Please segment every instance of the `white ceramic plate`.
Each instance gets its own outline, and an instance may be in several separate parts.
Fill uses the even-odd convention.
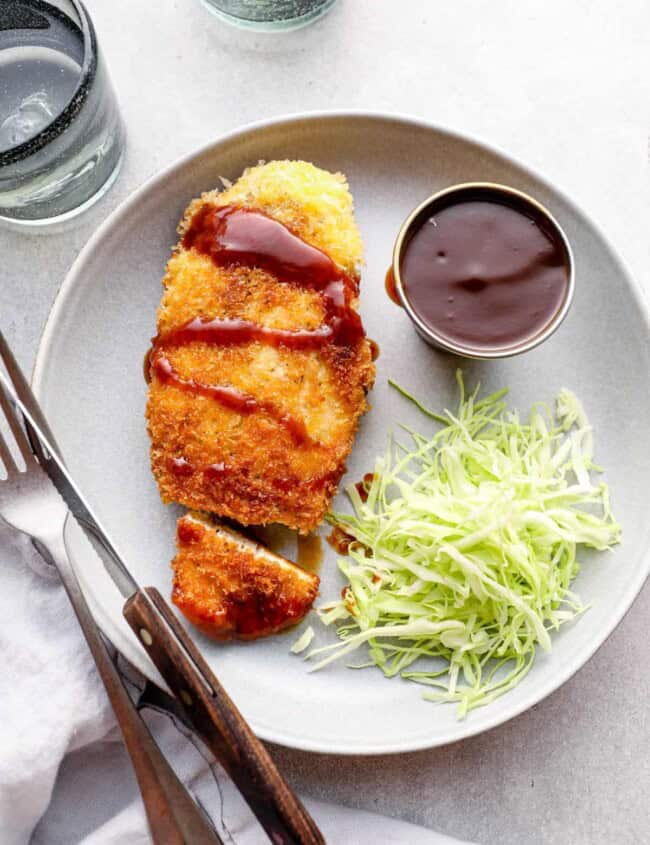
[[[460,360],[431,350],[417,337],[405,314],[387,299],[383,284],[397,230],[406,214],[428,194],[452,183],[476,180],[502,182],[528,192],[545,204],[564,227],[574,249],[577,273],[576,297],[570,314],[558,332],[540,348],[512,360],[463,364],[470,384],[478,377],[488,390],[509,384],[512,402],[524,410],[535,400],[549,399],[565,385],[581,396],[596,429],[597,460],[606,467],[615,511],[624,526],[624,542],[604,556],[586,554],[576,588],[593,609],[554,638],[553,654],[539,656],[532,671],[516,690],[459,723],[454,707],[423,702],[420,688],[399,680],[387,680],[376,670],[351,671],[340,664],[309,676],[302,660],[288,653],[296,632],[249,644],[216,645],[197,635],[203,653],[260,737],[294,747],[324,752],[369,753],[404,751],[447,743],[495,726],[533,705],[570,677],[610,634],[632,602],[648,574],[650,455],[648,444],[650,348],[647,312],[635,284],[606,240],[572,202],[532,172],[481,144],[413,119],[348,113],[311,115],[271,121],[237,131],[183,159],[144,185],[103,224],[77,259],[60,292],[44,333],[33,382],[71,469],[102,517],[140,583],[169,593],[176,509],[162,507],[148,465],[148,444],[143,417],[146,397],[141,362],[154,328],[160,281],[181,213],[191,198],[216,185],[220,175],[235,180],[244,168],[262,159],[301,158],[348,175],[367,252],[367,264],[362,281],[362,313],[368,332],[382,347],[371,411],[364,420],[348,465],[347,481],[359,479],[383,449],[390,428],[404,421],[426,428],[426,422],[385,383],[390,375],[437,408],[455,403],[454,372]],[[157,676],[121,616],[121,599],[77,530],[69,539],[73,556],[101,626],[122,652],[149,677]],[[329,548],[322,570],[322,598],[336,597],[342,585]],[[318,631],[321,642],[334,635]]]

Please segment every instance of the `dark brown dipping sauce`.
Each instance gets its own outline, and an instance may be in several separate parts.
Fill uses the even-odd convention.
[[[567,294],[569,279],[568,260],[564,246],[558,235],[527,205],[507,202],[501,194],[482,193],[450,201],[450,205],[438,209],[415,230],[405,248],[400,269],[403,289],[409,303],[424,323],[444,338],[475,348],[509,347],[534,336],[547,326],[561,307]]]

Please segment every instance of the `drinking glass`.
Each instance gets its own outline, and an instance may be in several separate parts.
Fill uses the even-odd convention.
[[[202,0],[205,6],[220,19],[240,27],[265,31],[285,31],[303,26],[316,20],[325,14],[337,0]]]
[[[124,146],[124,128],[91,20],[80,0],[1,0],[0,5],[0,219],[17,225],[36,226],[60,221],[81,212],[106,192],[115,179],[121,163]]]

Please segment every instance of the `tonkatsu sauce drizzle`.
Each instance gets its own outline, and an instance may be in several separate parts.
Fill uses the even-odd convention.
[[[396,282],[392,267],[386,272],[385,283],[385,289],[388,296],[394,303],[401,307],[401,302],[398,295]]]
[[[309,439],[304,423],[283,412],[271,403],[262,402],[232,387],[206,385],[193,379],[180,377],[163,351],[197,342],[226,346],[255,342],[295,349],[315,349],[328,345],[353,346],[365,336],[360,316],[350,303],[358,288],[357,281],[340,270],[327,254],[305,242],[281,223],[260,211],[232,206],[216,207],[205,203],[195,214],[182,240],[183,247],[205,254],[218,266],[235,266],[258,267],[272,273],[279,281],[316,290],[322,295],[325,311],[324,323],[315,329],[276,329],[238,318],[207,318],[198,316],[180,327],[155,338],[149,360],[151,369],[163,382],[193,393],[213,399],[239,413],[249,414],[260,409],[280,420],[290,432],[296,443],[306,443]]]
[[[194,470],[191,464],[183,457],[170,459],[169,469],[176,475],[182,477],[188,477],[193,474]]]
[[[178,477],[189,477],[200,472],[207,480],[221,480],[232,472],[241,477],[249,472],[246,468],[233,467],[221,461],[202,467],[193,466],[185,457],[177,457],[168,460],[168,468],[170,472]],[[295,475],[276,476],[270,479],[271,485],[281,491],[287,493],[299,490],[303,492],[322,488],[329,485],[335,485],[339,477],[338,471],[329,470],[323,474],[305,478]]]
[[[376,361],[380,354],[380,348],[378,343],[372,339],[368,338],[368,343],[370,348],[371,356],[371,361]]]
[[[326,311],[324,326],[312,331],[308,330],[292,331],[273,329],[242,321],[237,331],[224,330],[223,320],[205,321],[213,325],[213,332],[204,332],[203,341],[223,344],[252,340],[297,348],[310,348],[330,342],[340,345],[352,345],[365,336],[360,317],[350,304],[351,295],[357,293],[357,281],[341,271],[327,254],[304,241],[280,222],[257,210],[233,206],[215,207],[206,204],[195,214],[182,242],[185,249],[194,249],[209,257],[218,266],[238,266],[259,267],[273,274],[279,281],[317,290],[322,294]],[[182,334],[195,320],[177,331]],[[189,335],[184,342],[200,339]]]
[[[272,329],[243,319],[233,318],[221,318],[209,319],[197,317],[180,328],[166,333],[156,344],[158,348],[167,348],[171,346],[181,346],[193,342],[200,342],[224,346],[242,344],[254,341],[277,346],[281,345],[290,348],[316,348],[330,341],[334,333],[330,326],[324,325],[314,330],[290,330]]]
[[[355,542],[355,538],[348,534],[339,526],[335,526],[326,538],[328,543],[337,553],[346,555],[348,554],[350,545]]]
[[[374,473],[366,473],[361,481],[358,482],[354,485],[362,502],[366,502],[369,494],[369,489],[374,480]]]
[[[247,415],[258,411],[262,411],[275,418],[288,430],[294,441],[298,444],[308,443],[310,439],[303,421],[283,412],[272,403],[259,400],[252,396],[231,386],[208,385],[191,378],[184,378],[178,374],[167,357],[161,351],[154,352],[152,363],[152,370],[161,382],[172,385],[182,390],[215,400],[224,406],[242,415]]]
[[[297,550],[297,564],[303,569],[314,574],[318,573],[323,561],[324,551],[322,541],[319,535],[314,533],[306,535],[298,534],[296,538]]]

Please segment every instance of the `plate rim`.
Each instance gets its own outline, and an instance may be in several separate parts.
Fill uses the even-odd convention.
[[[453,141],[474,145],[512,165],[560,198],[577,218],[588,225],[608,250],[626,281],[645,325],[646,339],[650,341],[650,307],[644,291],[624,259],[614,247],[600,225],[558,185],[496,145],[485,141],[479,136],[453,129],[443,124],[401,112],[351,109],[333,109],[289,113],[247,123],[223,134],[183,155],[153,174],[119,203],[95,230],[73,261],[56,293],[39,339],[31,379],[34,392],[40,402],[43,397],[43,387],[49,354],[68,295],[75,289],[87,260],[106,233],[150,191],[174,172],[223,144],[274,126],[283,125],[290,127],[301,122],[349,119],[395,123],[435,132]],[[650,544],[641,554],[641,567],[636,578],[629,582],[618,610],[595,640],[567,660],[563,670],[550,678],[541,695],[534,690],[518,704],[509,706],[505,698],[503,707],[478,725],[472,726],[470,720],[458,721],[457,726],[444,739],[424,738],[384,743],[368,743],[351,746],[319,740],[304,739],[251,722],[253,728],[262,739],[293,749],[315,753],[368,756],[403,753],[440,747],[483,733],[507,722],[544,700],[582,669],[609,638],[630,610],[650,574]],[[140,655],[134,639],[134,654],[125,656],[148,679],[160,682],[155,669],[143,650]],[[111,640],[111,625],[115,625],[109,613],[95,619],[105,635]],[[87,599],[95,599],[88,590]],[[83,581],[83,571],[78,574]]]

